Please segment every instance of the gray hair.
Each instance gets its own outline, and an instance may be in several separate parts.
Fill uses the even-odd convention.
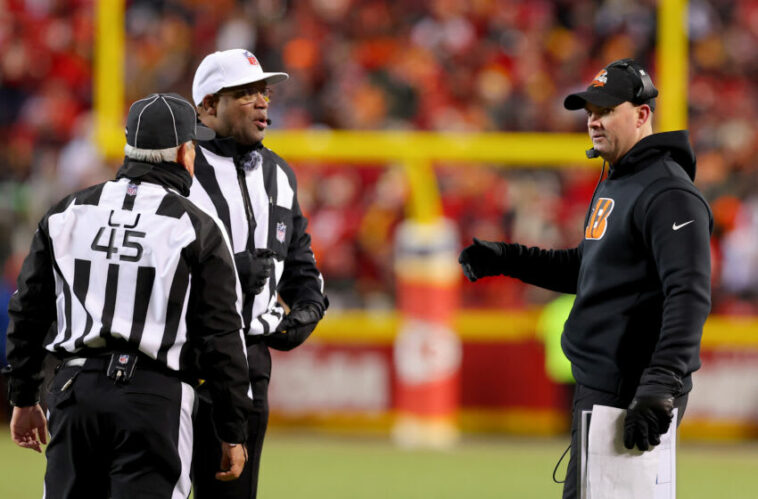
[[[181,146],[162,149],[143,149],[134,147],[126,143],[124,150],[126,156],[132,159],[149,163],[172,162],[177,162],[178,158],[178,151]],[[187,144],[191,143],[191,140],[184,143]]]

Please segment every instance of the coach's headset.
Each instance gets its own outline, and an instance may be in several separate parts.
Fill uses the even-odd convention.
[[[637,106],[647,104],[654,113],[656,104],[655,99],[659,93],[647,71],[634,60],[630,58],[626,58],[615,62],[607,66],[606,69],[613,68],[623,69],[633,77],[634,97],[632,103]],[[589,148],[585,153],[588,159],[593,159],[600,156],[600,153],[593,148]]]
[[[613,68],[619,68],[624,70],[631,75],[632,75],[635,95],[631,102],[636,105],[648,104],[654,112],[655,108],[655,102],[653,99],[657,97],[659,93],[655,87],[649,74],[633,59],[627,58],[615,62],[609,65],[606,69]]]

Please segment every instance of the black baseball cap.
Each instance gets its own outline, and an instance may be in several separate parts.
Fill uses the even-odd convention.
[[[658,96],[658,91],[653,85],[649,75],[638,63],[631,59],[622,59],[611,63],[598,73],[584,92],[573,93],[564,99],[564,107],[569,110],[583,109],[587,102],[602,107],[614,107],[627,101],[636,105],[647,104],[654,110],[655,104],[654,98]]]
[[[215,136],[215,132],[198,122],[197,116],[194,106],[188,101],[176,93],[156,93],[134,102],[130,108],[127,119],[126,134],[127,144],[136,148],[154,150],[176,147],[190,140],[212,140]]]

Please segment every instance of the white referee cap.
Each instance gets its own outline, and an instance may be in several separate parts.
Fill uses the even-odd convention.
[[[224,51],[217,51],[205,57],[196,70],[193,82],[192,93],[195,104],[199,106],[207,95],[212,95],[223,89],[260,81],[265,81],[269,84],[276,84],[289,78],[288,73],[278,72],[265,72],[257,59],[250,51],[243,49],[233,49]]]

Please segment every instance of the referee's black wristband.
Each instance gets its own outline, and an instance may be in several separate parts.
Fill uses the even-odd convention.
[[[9,403],[15,407],[30,407],[39,403],[40,399],[39,394],[39,390],[30,391],[29,388],[28,383],[19,382],[18,379],[11,378],[8,383],[9,385]]]

